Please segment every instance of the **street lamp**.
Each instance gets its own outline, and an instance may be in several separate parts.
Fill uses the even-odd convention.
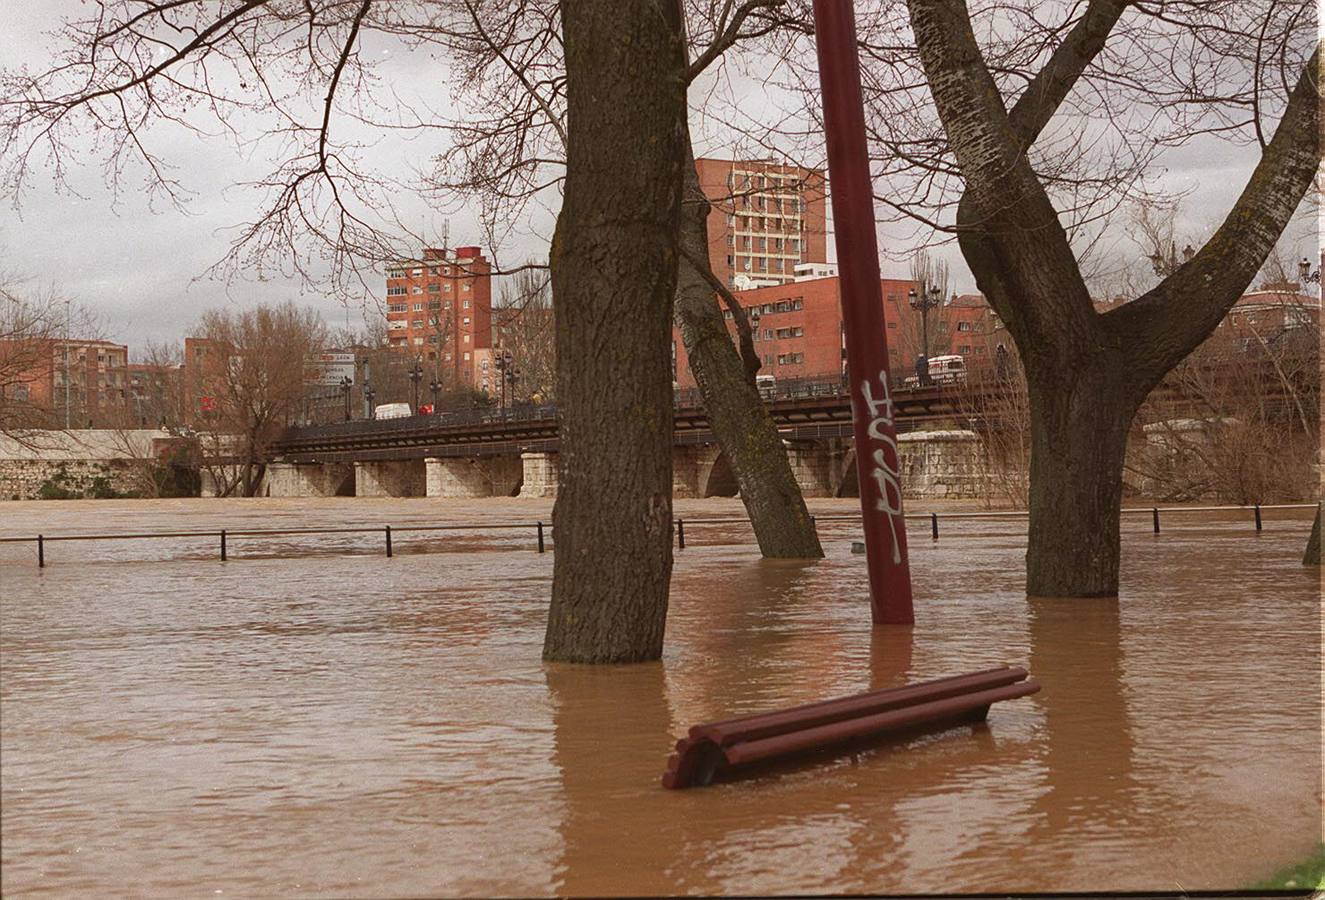
[[[340,388],[344,396],[345,418],[347,422],[351,420],[351,388],[353,381],[347,376],[343,376],[340,382]]]
[[[441,385],[435,376],[430,381],[430,389],[432,397],[433,409],[434,416],[438,413],[438,397]]]
[[[409,378],[412,383],[413,393],[413,411],[417,413],[419,402],[419,394],[420,386],[423,376],[421,365],[421,358],[416,358],[413,369],[409,372]]]
[[[520,379],[520,368],[507,365],[504,375],[506,381],[510,387],[511,404],[514,405],[515,397],[515,384]]]
[[[922,386],[929,386],[932,382],[928,368],[928,311],[938,306],[942,299],[940,290],[938,286],[933,286],[926,290],[922,287],[919,292],[913,288],[908,291],[909,305],[920,313],[922,321],[922,351],[917,362],[917,375],[919,382]]]
[[[1180,264],[1175,242],[1170,242],[1169,252],[1166,260],[1161,249],[1148,257],[1151,262],[1154,274],[1161,277],[1166,277],[1176,271]],[[1182,252],[1182,263],[1186,263],[1192,259],[1196,251],[1187,243]]]
[[[364,388],[364,395],[368,408],[368,418],[372,419],[375,418],[375,408],[373,402],[375,392],[370,383],[365,383]]]
[[[498,378],[501,383],[501,406],[503,419],[505,417],[506,401],[507,371],[511,368],[513,357],[512,352],[508,349],[502,351],[493,362],[498,372]]]
[[[1321,270],[1318,268],[1313,272],[1310,258],[1304,257],[1298,264],[1298,271],[1300,283],[1320,283],[1321,279]]]

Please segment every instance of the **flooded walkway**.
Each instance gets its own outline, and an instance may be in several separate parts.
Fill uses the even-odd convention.
[[[740,513],[736,501],[682,501],[688,549],[677,554],[664,661],[633,667],[544,666],[539,659],[553,555],[533,553],[534,533],[484,532],[403,537],[390,561],[372,536],[314,536],[234,543],[227,564],[201,539],[57,545],[39,572],[31,546],[0,545],[0,849],[5,893],[312,896],[857,893],[1240,888],[1308,855],[1320,837],[1320,573],[1299,566],[1311,511],[1275,511],[1257,535],[1244,513],[1175,516],[1156,537],[1146,517],[1124,522],[1123,594],[1119,600],[1027,600],[1022,593],[1023,520],[945,522],[937,543],[923,521],[910,525],[918,626],[871,629],[864,559],[849,552],[858,524],[823,523],[828,559],[808,565],[760,561],[746,526],[691,526],[690,517]],[[987,728],[966,728],[710,789],[668,793],[657,786],[671,742],[691,723],[1002,664],[1025,664],[1044,690],[992,709]],[[550,521],[550,504],[525,501],[281,501],[0,504],[0,534],[424,522]],[[812,503],[817,514],[855,509],[849,501]]]

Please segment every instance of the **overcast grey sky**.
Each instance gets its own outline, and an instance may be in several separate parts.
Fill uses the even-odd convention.
[[[178,167],[178,175],[193,195],[184,214],[168,204],[149,204],[141,190],[128,190],[115,201],[107,187],[99,159],[90,153],[70,168],[75,193],[57,192],[49,179],[39,172],[17,211],[7,202],[0,214],[0,247],[5,269],[55,287],[96,311],[105,323],[105,337],[128,344],[135,355],[150,341],[178,341],[208,306],[240,306],[289,298],[318,309],[332,327],[373,314],[373,304],[347,304],[309,291],[292,272],[265,280],[205,278],[203,273],[224,255],[230,242],[227,230],[254,217],[259,197],[238,185],[268,172],[270,159],[242,153],[225,137],[205,138],[178,129],[154,128],[150,136],[159,154]],[[1255,163],[1256,154],[1207,139],[1172,152],[1166,160],[1165,187],[1192,191],[1179,223],[1183,232],[1208,233],[1232,204]],[[0,65],[41,67],[53,57],[54,40],[46,34],[68,14],[86,14],[87,8],[68,0],[42,0],[30,3],[7,3],[0,38]],[[428,90],[431,104],[445,103],[445,63],[425,53],[410,53],[397,46],[364,47],[383,62],[382,74],[401,92]],[[476,217],[466,210],[431,211],[419,198],[396,197],[410,227],[440,232],[443,218],[450,218],[451,245],[480,242]],[[410,143],[383,141],[368,154],[377,167],[404,179],[445,147],[428,145],[426,136]],[[503,261],[545,256],[554,213],[548,209],[503,248]],[[884,275],[906,276],[905,241],[886,229],[880,237],[885,250]],[[954,245],[938,251],[952,265],[955,291],[973,291],[974,284]],[[1294,226],[1301,253],[1311,253],[1315,227]],[[721,155],[721,136],[707,135],[698,149]],[[1135,254],[1135,248],[1117,235],[1112,242],[1116,254]]]

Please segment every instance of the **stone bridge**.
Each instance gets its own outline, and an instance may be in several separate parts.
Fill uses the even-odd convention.
[[[555,495],[558,440],[555,407],[528,407],[504,411],[477,411],[379,421],[370,420],[289,429],[277,445],[278,460],[269,466],[264,490],[269,496],[516,497],[551,497]],[[777,397],[765,398],[803,492],[808,497],[855,496],[857,491],[850,404],[840,380],[780,383]],[[932,429],[935,423],[960,421],[971,390],[948,385],[894,391],[905,484],[911,497],[978,496],[982,468],[975,433],[964,429]],[[677,399],[673,455],[674,489],[676,497],[735,496],[738,488],[729,461],[715,440],[697,396],[681,394]]]

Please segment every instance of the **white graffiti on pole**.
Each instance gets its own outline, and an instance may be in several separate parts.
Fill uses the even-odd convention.
[[[876,509],[887,514],[893,545],[892,559],[894,564],[900,564],[901,558],[898,537],[898,519],[902,511],[902,498],[900,480],[900,456],[894,430],[894,409],[890,394],[887,371],[879,371],[879,381],[882,391],[882,398],[875,400],[870,379],[863,379],[860,383],[861,393],[869,416],[868,436],[890,448],[897,466],[890,464],[884,448],[875,448],[869,455],[872,465],[870,475],[878,488],[879,496],[875,503]]]

